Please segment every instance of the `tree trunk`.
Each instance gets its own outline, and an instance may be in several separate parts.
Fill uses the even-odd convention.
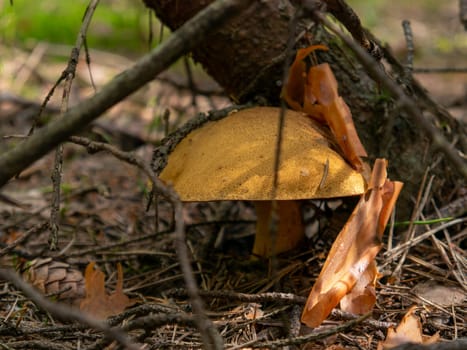
[[[397,102],[387,96],[371,78],[349,50],[344,47],[341,41],[311,21],[301,20],[295,29],[296,48],[322,42],[330,48],[329,52],[318,54],[319,60],[329,62],[338,80],[340,93],[350,107],[359,135],[369,154],[370,163],[378,156],[389,159],[389,172],[391,179],[404,181],[405,186],[399,201],[400,217],[408,217],[426,169],[432,167],[431,173],[436,175],[432,190],[439,203],[444,204],[458,196],[465,184],[465,179],[449,166],[440,153],[435,153],[430,141],[419,127],[396,107]],[[193,51],[193,58],[202,64],[205,69],[225,90],[235,102],[245,102],[259,96],[266,99],[270,105],[278,105],[290,24],[295,11],[293,0],[270,0],[266,1],[256,1],[241,15],[224,24],[222,28],[206,37],[202,44]],[[428,112],[426,122],[444,126],[440,130],[450,141],[458,137],[465,154],[465,128],[428,97],[425,92],[414,79],[405,77],[404,90],[411,95],[414,101]],[[177,0],[144,0],[147,6],[153,9],[160,20],[173,31],[213,0],[195,0],[183,3]],[[396,76],[401,73],[401,65],[386,51],[386,58]],[[331,6],[336,1],[327,1]]]

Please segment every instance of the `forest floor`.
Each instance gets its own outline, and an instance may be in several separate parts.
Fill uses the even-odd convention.
[[[412,240],[403,245],[410,226],[399,224],[392,240],[385,237],[384,246],[377,259],[381,275],[377,285],[377,303],[370,317],[354,325],[356,317],[337,311],[321,326],[313,330],[300,324],[299,318],[305,299],[321,269],[334,239],[351,211],[350,202],[336,201],[330,205],[318,201],[304,204],[308,238],[299,249],[268,260],[250,259],[250,253],[254,237],[256,216],[250,202],[211,202],[186,204],[184,208],[187,241],[195,274],[207,314],[219,331],[227,349],[286,347],[308,349],[374,349],[386,336],[388,328],[396,325],[414,304],[426,335],[439,334],[442,342],[466,337],[466,220],[465,213],[439,224],[427,222],[416,226],[416,236],[426,236],[422,241]],[[117,263],[123,265],[123,291],[131,300],[126,310],[109,320],[109,325],[124,327],[135,343],[146,344],[145,349],[174,348],[201,348],[201,339],[196,327],[178,256],[171,203],[161,200],[147,211],[148,178],[139,169],[106,152],[89,153],[81,146],[69,143],[64,146],[57,251],[49,249],[51,207],[54,194],[50,178],[54,167],[54,154],[50,154],[33,164],[3,188],[0,203],[0,266],[14,268],[52,299],[78,305],[83,296],[85,268],[93,260],[105,274],[108,291],[117,290]],[[80,135],[107,142],[120,149],[133,152],[150,163],[154,146],[167,134],[198,113],[231,105],[220,88],[197,69],[193,69],[196,93],[181,63],[115,107]],[[1,43],[2,61],[0,80],[0,153],[20,141],[33,125],[43,100],[65,67],[70,47],[39,41],[31,48],[12,47]],[[99,331],[83,324],[62,323],[7,281],[0,281],[0,347],[7,349],[118,349]],[[465,67],[459,56],[466,53],[466,35],[460,27],[456,8],[450,5],[436,13],[411,10],[415,44],[421,48],[414,62],[415,68]],[[446,74],[418,73],[414,76],[459,120],[467,119],[467,75],[466,71]],[[90,50],[92,78],[97,89],[135,61],[122,55],[99,50]],[[73,84],[69,105],[78,104],[94,92],[86,62],[82,57]],[[57,116],[62,99],[60,86],[45,109],[38,126]],[[402,60],[405,50],[402,28],[396,41],[393,31],[388,41]],[[442,209],[466,204],[467,189],[463,198],[446,198],[445,202],[435,204]],[[433,214],[429,186],[420,189],[428,204],[419,210],[426,216]],[[312,341],[304,341],[302,337],[335,329],[334,334]],[[382,38],[389,29],[381,25],[374,30]],[[450,36],[456,40],[444,42]]]

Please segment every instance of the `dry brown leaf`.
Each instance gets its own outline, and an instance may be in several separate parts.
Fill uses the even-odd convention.
[[[328,51],[327,47],[323,45],[314,45],[309,47],[298,50],[294,61],[289,69],[288,79],[282,91],[282,97],[292,109],[294,109],[301,112],[304,104],[305,91],[307,80],[306,64],[302,60],[316,50],[321,50]]]
[[[354,314],[366,314],[372,310],[376,301],[376,294],[375,287],[378,275],[378,272],[375,261],[371,261],[367,268],[360,278],[357,281],[355,285],[348,294],[343,297],[340,302],[340,306],[341,310]]]
[[[309,296],[302,315],[302,322],[311,327],[317,327],[322,322],[345,295],[349,293],[366,272],[374,261],[376,255],[380,249],[382,235],[397,197],[402,187],[402,183],[387,180],[386,165],[386,159],[377,159],[374,166],[368,189],[362,196],[351,216],[337,237],[333,245],[321,272]],[[353,295],[351,299],[346,301],[348,306],[355,310],[360,308],[365,309],[369,308],[366,288],[363,288],[364,293],[361,298],[357,295]],[[364,299],[364,305],[348,305],[351,300],[358,301]]]
[[[103,272],[95,268],[94,270],[95,262],[90,262],[86,268],[85,273],[85,278],[86,298],[81,301],[80,308],[83,311],[99,319],[104,319],[119,314],[127,307],[132,305],[133,303],[123,292],[123,272],[120,263],[117,267],[118,269],[117,284],[114,292],[109,295],[105,290],[105,277]]]
[[[390,349],[402,344],[407,343],[430,344],[437,342],[439,339],[439,334],[437,333],[432,336],[423,336],[422,325],[418,317],[414,315],[416,308],[414,305],[408,311],[396,329],[392,328],[389,328],[385,342],[379,342],[377,349],[380,350]]]
[[[350,110],[344,100],[338,95],[338,85],[330,66],[326,63],[321,64],[311,67],[307,73],[303,59],[312,52],[319,49],[327,51],[327,47],[320,45],[315,45],[307,48],[298,50],[295,60],[289,70],[289,76],[282,92],[282,96],[289,106],[295,110],[302,111],[319,120],[327,123],[344,155],[351,165],[359,171],[364,171],[364,166],[361,157],[366,157],[367,154],[359,138],[355,128]]]
[[[413,288],[412,292],[416,295],[430,302],[437,304],[441,306],[461,305],[466,302],[467,295],[464,290],[456,286],[450,285],[446,285],[433,280],[429,280],[418,284]]]
[[[329,64],[325,63],[309,68],[307,84],[311,93],[312,100],[305,106],[304,111],[312,115],[318,115],[328,124],[344,154],[350,163],[358,170],[362,170],[363,163],[360,157],[366,157],[367,154],[359,138],[354,125],[350,109],[345,102],[338,94],[338,84],[332,71]],[[306,100],[310,97],[305,96]]]

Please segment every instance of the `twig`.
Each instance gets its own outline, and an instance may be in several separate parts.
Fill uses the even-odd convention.
[[[288,336],[291,338],[299,336],[300,331],[301,327],[301,317],[302,309],[303,308],[296,305],[292,307],[292,309],[289,314],[290,320],[288,323]]]
[[[7,195],[0,192],[0,203],[4,203],[8,205],[23,209],[28,209],[30,206],[26,204],[24,204],[14,199]]]
[[[419,191],[414,209],[410,221],[409,227],[407,231],[404,236],[404,240],[405,242],[413,240],[415,233],[415,228],[414,221],[418,220],[426,204],[428,195],[431,193],[431,189],[434,176],[431,176],[427,186],[425,188],[426,181],[428,174],[429,168],[425,172]],[[409,251],[408,247],[403,253],[397,265],[392,274],[394,276],[400,276],[401,271],[406,258]]]
[[[186,55],[183,59],[184,66],[188,82],[189,92],[190,90],[191,96],[191,104],[195,109],[196,113],[198,111],[198,107],[196,97],[198,90],[195,82],[194,79],[191,67],[190,62],[187,56]]]
[[[412,31],[409,20],[403,20],[402,24],[403,28],[404,35],[406,42],[407,51],[406,66],[406,73],[409,77],[413,70],[414,49],[413,36]]]
[[[349,32],[356,41],[370,54],[377,59],[380,59],[382,56],[380,49],[373,41],[371,41],[361,24],[361,22],[358,16],[352,8],[347,4],[345,0],[326,0],[327,9],[336,19],[340,21]],[[308,1],[308,3],[314,3],[309,1]]]
[[[467,73],[467,67],[453,67],[433,68],[420,68],[418,67],[413,69],[413,73],[423,73],[427,74],[431,73],[433,74],[454,73]]]
[[[277,189],[279,181],[279,172],[281,161],[281,153],[285,121],[285,116],[287,107],[285,101],[282,100],[277,127],[277,136],[275,146],[272,191],[272,198],[276,198]],[[285,83],[288,79],[289,67],[292,60],[292,53],[295,42],[295,38],[294,36],[298,22],[303,12],[299,9],[294,14],[294,15],[289,22],[287,44],[285,52],[285,58],[283,64],[283,72],[282,81]],[[269,223],[269,238],[271,242],[271,246],[275,248],[278,234],[278,228],[271,216]],[[278,268],[278,263],[275,253],[270,260],[270,273],[274,280],[277,274]],[[277,203],[273,202],[272,212],[276,209]]]
[[[1,278],[12,283],[37,305],[48,312],[53,316],[65,322],[70,321],[78,322],[92,328],[103,332],[108,337],[116,341],[128,349],[135,350],[139,350],[140,348],[137,344],[133,343],[120,329],[109,327],[106,323],[89,316],[75,309],[59,303],[52,302],[47,299],[30,285],[23,280],[14,271],[7,269],[0,269],[0,278]]]
[[[435,210],[432,214],[427,217],[427,219],[443,218],[450,217],[458,217],[463,215],[467,213],[467,193],[451,202],[440,208]]]
[[[432,235],[448,227],[462,223],[466,222],[467,218],[460,218],[448,222],[441,225],[422,234],[418,236],[413,239],[406,242],[395,247],[390,251],[384,253],[385,258],[389,261],[390,260],[404,252],[405,250],[418,244]]]
[[[67,253],[67,258],[79,256],[84,256],[92,253],[103,252],[115,250],[115,248],[128,246],[132,244],[144,241],[149,240],[153,241],[155,245],[153,248],[166,245],[168,242],[173,241],[173,229],[163,230],[165,231],[154,232],[134,238],[123,241],[108,244],[104,245],[97,245],[88,249],[85,249],[74,252]],[[232,221],[224,220],[222,221],[213,221],[197,223],[190,224],[185,226],[188,232],[189,232],[191,228],[199,226],[211,225],[234,224],[240,224],[244,223],[253,225],[256,222],[252,221],[246,221],[236,220]],[[167,237],[161,238],[165,235],[169,235]]]
[[[223,23],[226,19],[235,15],[240,11],[250,5],[252,1],[242,0],[219,0],[212,3],[188,21],[161,44],[156,47],[152,52],[144,56],[131,67],[117,76],[92,97],[84,101],[64,114],[63,118],[54,121],[37,131],[28,139],[14,148],[0,155],[0,187],[4,185],[7,181],[62,142],[75,133],[81,130],[88,124],[114,105],[150,81],[158,74],[198,44],[207,33]]]
[[[360,61],[365,67],[372,78],[383,86],[395,97],[398,102],[399,107],[406,111],[407,113],[418,126],[424,130],[427,135],[432,141],[434,147],[443,153],[457,171],[465,178],[467,178],[467,165],[460,155],[458,150],[456,150],[432,123],[431,121],[425,119],[419,108],[405,93],[401,87],[387,77],[386,73],[381,69],[380,64],[363,49],[345,34],[334,24],[329,21],[322,13],[315,11],[313,15],[318,19],[331,31],[337,35],[355,54]]]
[[[74,324],[63,325],[59,325],[55,324],[55,325],[36,328],[22,327],[21,324],[9,325],[7,327],[14,327],[17,336],[22,335],[45,334],[50,333],[69,332],[74,333],[83,330],[87,329],[88,327],[87,325],[74,323]],[[5,328],[5,320],[2,326],[2,331],[0,335],[6,335]]]
[[[43,232],[44,231],[49,227],[49,223],[46,222],[35,226],[30,229],[20,237],[10,244],[4,248],[0,250],[0,257],[5,255],[12,251],[13,250],[19,245],[23,243],[28,240],[31,236],[36,236]]]
[[[204,298],[235,300],[251,303],[281,302],[285,304],[291,304],[304,306],[307,298],[290,293],[270,292],[251,294],[220,290],[216,291],[206,291],[200,290],[199,293]],[[396,323],[390,322],[383,322],[371,319],[366,319],[363,323],[377,329],[385,329],[396,326]],[[352,320],[358,317],[358,316],[343,311],[335,308],[330,315],[335,318],[343,320]],[[187,295],[186,290],[182,289],[174,289],[167,292],[167,296],[181,297]]]
[[[35,71],[36,67],[40,64],[48,48],[48,44],[41,42],[35,45],[30,54],[24,63],[19,68],[13,83],[13,86],[15,86],[16,91],[21,91],[25,83],[30,79],[31,73]]]
[[[14,349],[27,349],[44,350],[48,350],[52,349],[57,350],[72,350],[74,349],[63,344],[63,341],[59,340],[55,342],[43,340],[34,340],[28,339],[30,340],[17,341],[9,342],[6,344],[0,343],[0,347],[7,350]]]
[[[74,47],[72,49],[67,66],[52,88],[51,88],[43,102],[40,106],[38,114],[35,117],[29,133],[30,136],[33,133],[42,113],[47,107],[49,101],[58,85],[65,79],[65,83],[60,110],[62,116],[68,109],[68,105],[72,82],[74,78],[79,57],[80,49],[83,44],[85,36],[87,31],[93,14],[99,0],[92,0],[87,9]],[[58,215],[60,208],[60,189],[63,161],[63,149],[60,144],[55,153],[54,169],[51,176],[53,185],[53,196],[50,215],[50,234],[49,241],[51,250],[55,250],[58,239],[58,233],[59,229],[58,220]],[[40,57],[42,57],[45,48],[42,44]]]
[[[148,50],[151,50],[151,47],[153,43],[154,34],[153,27],[153,15],[154,17],[153,11],[147,11],[148,15],[148,35],[147,44]]]
[[[91,68],[91,57],[89,48],[87,42],[86,37],[83,37],[83,45],[85,53],[85,57],[86,65],[88,69],[89,76],[91,85],[95,93],[97,90]]]
[[[454,276],[462,287],[466,290],[467,290],[467,282],[465,274],[461,266],[461,263],[457,254],[452,250],[453,244],[451,238],[447,230],[443,230],[444,235],[446,240],[446,244],[452,258],[454,262],[454,264],[457,268],[459,273],[456,272],[453,268],[453,266],[449,266],[449,263],[448,265],[452,271]],[[433,204],[434,204],[435,211],[439,217],[440,213],[441,214],[434,202]],[[441,248],[444,252],[444,247],[440,244]],[[450,262],[449,258],[446,255],[446,259]]]
[[[465,30],[467,30],[467,0],[459,0],[459,15],[461,23],[464,25]]]
[[[187,326],[194,327],[195,323],[193,317],[189,315],[180,313],[167,313],[163,312],[165,313],[152,314],[129,321],[123,328],[124,330],[129,331],[139,329],[147,330],[152,329],[166,325],[171,324],[176,324],[182,326]]]
[[[279,179],[279,170],[281,158],[281,149],[283,138],[283,131],[285,120],[286,105],[283,100],[281,103],[281,108],[279,114],[279,119],[277,127],[277,131],[278,135],[276,139],[274,162],[274,171],[272,193],[272,198],[275,198],[277,190]],[[282,80],[284,83],[288,80],[288,76],[289,68],[292,58],[292,53],[295,41],[294,34],[296,30],[297,24],[301,14],[301,10],[297,10],[292,18],[289,23],[289,34],[286,48],[285,57],[283,65],[283,75]],[[272,237],[272,238],[274,242],[274,237]],[[274,243],[271,244],[274,246]]]
[[[215,291],[204,291],[200,290],[200,295],[204,297],[214,298],[218,298],[230,300],[235,300],[252,303],[265,302],[274,302],[281,301],[293,304],[304,305],[306,301],[306,298],[289,293],[272,292],[252,294],[233,292],[235,291],[221,291],[223,290]],[[167,295],[172,296],[186,296],[187,292],[183,289],[174,289],[167,292]]]
[[[148,331],[158,327],[175,324],[180,326],[195,327],[196,325],[192,316],[186,314],[178,313],[169,313],[167,311],[154,314],[152,314],[137,318],[126,322],[122,329],[127,332],[140,329],[147,333]],[[89,348],[88,350],[98,350],[103,349],[108,347],[110,340],[108,339],[102,339]],[[142,341],[143,340],[140,336],[139,340]]]
[[[328,330],[320,332],[312,333],[307,335],[289,339],[278,339],[278,340],[262,342],[258,341],[248,344],[249,347],[260,348],[280,348],[284,347],[288,345],[298,345],[326,338],[330,336],[338,333],[347,331],[351,329],[357,325],[361,323],[370,316],[370,313],[364,315]]]
[[[161,231],[144,235],[124,241],[112,243],[105,245],[97,245],[88,249],[81,250],[76,252],[71,252],[67,254],[67,258],[79,256],[84,256],[88,254],[100,252],[105,251],[110,251],[116,248],[120,247],[124,247],[128,245],[140,242],[147,240],[158,240],[156,245],[162,245],[166,244],[174,238],[170,236],[166,238],[162,239],[161,236],[173,232],[171,229],[166,231]]]

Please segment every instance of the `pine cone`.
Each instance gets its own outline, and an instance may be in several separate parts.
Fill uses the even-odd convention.
[[[44,259],[37,259],[21,264],[19,269],[24,279],[30,283],[47,296],[53,296],[57,300],[75,306],[79,306],[80,301],[85,297],[85,286],[83,274],[78,270],[71,268],[69,264],[57,261],[53,261],[51,257]]]

